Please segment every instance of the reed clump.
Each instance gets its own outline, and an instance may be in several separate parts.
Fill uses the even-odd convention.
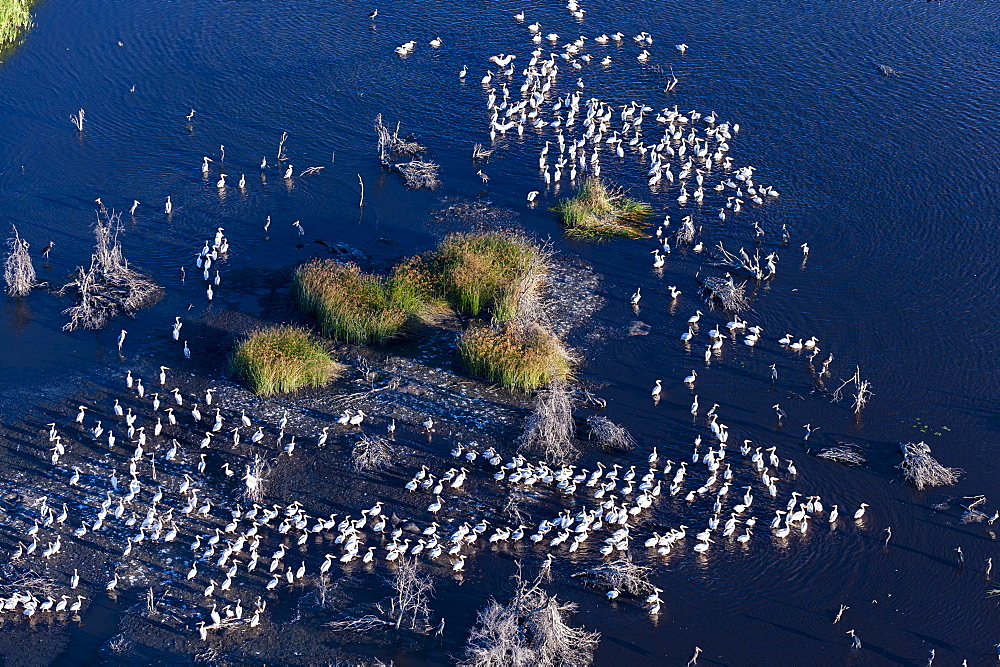
[[[259,395],[270,395],[290,392],[306,386],[323,386],[338,374],[340,367],[318,341],[306,330],[291,326],[279,326],[253,332],[236,346],[231,362],[232,370],[243,377],[251,389]]]
[[[573,197],[561,200],[553,209],[559,215],[568,236],[588,240],[595,240],[614,237],[643,238],[646,217],[650,214],[651,208],[649,204],[629,198],[620,190],[610,188],[601,178],[591,177],[584,181]]]
[[[531,298],[545,274],[546,264],[542,250],[525,237],[516,232],[492,232],[451,234],[440,244],[437,253],[442,293],[457,310],[477,316],[488,309],[495,320],[507,320],[515,317],[524,301]]]
[[[571,360],[569,354],[558,337],[547,329],[533,322],[513,320],[469,327],[459,338],[458,345],[460,355],[468,370],[472,373],[496,382],[507,389],[529,392],[552,381],[568,379],[571,372]]]
[[[353,344],[383,343],[398,334],[413,316],[423,309],[429,287],[425,283],[427,277],[408,265],[406,270],[388,278],[362,272],[357,265],[329,260],[315,260],[297,268],[293,291],[302,310],[316,319],[323,334]]]
[[[0,49],[15,42],[23,32],[31,27],[31,20],[30,9],[35,0],[0,0]]]

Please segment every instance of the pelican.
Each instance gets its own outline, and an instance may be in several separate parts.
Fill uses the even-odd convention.
[[[655,385],[651,393],[654,398],[658,398],[660,396],[662,389],[661,385],[662,381],[658,379],[655,381]]]
[[[636,307],[639,303],[641,298],[641,288],[637,288],[635,293],[631,296],[631,304]]]
[[[854,514],[854,520],[860,520],[865,514],[866,509],[869,505],[865,503],[861,503],[860,507]]]
[[[688,385],[692,385],[696,382],[697,374],[695,370],[692,370],[691,375],[684,378],[684,383]]]

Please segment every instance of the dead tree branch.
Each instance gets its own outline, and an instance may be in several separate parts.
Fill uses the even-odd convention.
[[[570,392],[564,380],[554,380],[548,386],[537,393],[533,412],[527,419],[520,445],[521,451],[533,451],[543,454],[547,462],[563,465],[572,462],[580,453],[573,444],[574,425]]]
[[[923,442],[902,444],[903,460],[898,467],[904,472],[905,479],[916,486],[918,490],[939,486],[948,486],[957,482],[962,471],[956,468],[949,468],[941,465],[930,454],[931,448]]]
[[[36,274],[28,251],[29,247],[28,242],[20,238],[17,229],[12,224],[13,236],[6,241],[10,251],[5,260],[4,267],[4,278],[6,285],[5,291],[12,297],[22,297],[27,295],[36,284]]]
[[[76,291],[78,303],[63,312],[71,318],[63,328],[69,332],[79,328],[98,329],[119,314],[132,315],[140,309],[156,303],[162,296],[162,289],[144,272],[131,268],[123,257],[118,236],[122,228],[119,213],[108,211],[101,205],[95,225],[96,248],[91,260],[90,269],[78,268],[75,279],[61,288],[60,293]]]

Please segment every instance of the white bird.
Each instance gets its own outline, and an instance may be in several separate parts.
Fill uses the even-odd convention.
[[[680,44],[676,45],[676,49],[682,53],[683,54],[685,54],[686,50],[689,48],[688,45],[681,43],[683,44]]]
[[[654,398],[658,398],[660,396],[662,389],[662,381],[658,379],[655,381],[655,385],[651,393]]]
[[[121,352],[122,347],[127,334],[126,330],[122,329],[118,338],[117,344],[119,352]]]
[[[635,293],[631,296],[631,304],[636,307],[639,303],[641,298],[641,288],[637,288]]]
[[[861,503],[859,509],[855,512],[854,517],[855,520],[860,520],[865,514],[865,509],[869,505],[865,503]]]

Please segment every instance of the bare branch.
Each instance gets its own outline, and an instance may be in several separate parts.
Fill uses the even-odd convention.
[[[10,251],[6,258],[4,265],[4,278],[6,285],[5,291],[12,297],[22,297],[27,295],[36,284],[36,274],[28,251],[29,247],[28,242],[20,238],[16,228],[12,225],[14,236],[7,241]]]

